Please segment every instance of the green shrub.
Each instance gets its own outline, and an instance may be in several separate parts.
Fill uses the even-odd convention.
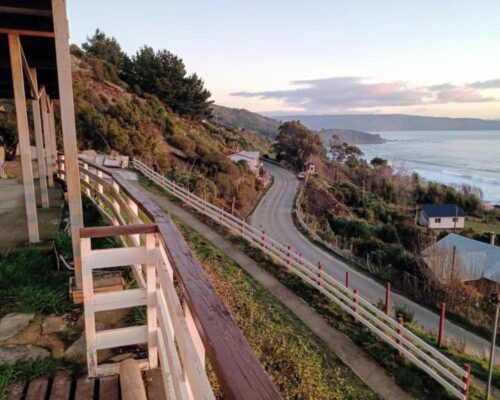
[[[414,311],[407,306],[398,304],[393,307],[395,315],[398,317],[400,316],[402,317],[404,322],[412,323],[414,318]]]

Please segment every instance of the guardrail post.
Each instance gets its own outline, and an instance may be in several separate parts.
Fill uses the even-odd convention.
[[[174,181],[172,181],[173,189],[173,193],[175,197],[176,195],[176,182]]]
[[[345,284],[346,288],[349,288],[350,280],[350,275],[349,271],[346,271],[345,276]]]
[[[466,370],[466,375],[463,379],[464,382],[466,386],[463,390],[465,400],[468,400],[469,398],[470,387],[471,371],[471,365],[469,364],[465,364],[464,367],[465,372]]]
[[[388,315],[390,314],[390,303],[391,287],[391,283],[387,281],[386,286],[385,305],[385,314]]]
[[[324,270],[323,266],[321,262],[318,262],[318,274],[317,272],[318,280],[317,282],[320,287],[324,286],[323,285],[322,283],[323,279],[323,270]]]
[[[358,298],[359,294],[358,289],[353,289],[353,300],[355,305],[353,308],[353,310],[355,314],[354,318],[354,322],[357,322],[358,320],[357,316],[358,312]]]
[[[443,338],[444,332],[445,313],[446,311],[446,303],[443,302],[441,305],[440,321],[439,326],[439,330],[438,337],[437,346],[439,349],[442,345]]]
[[[401,337],[403,336],[403,332],[402,328],[404,325],[404,321],[402,316],[398,314],[397,321],[399,325],[397,329],[397,334]],[[396,341],[398,345],[402,348],[403,347],[402,343],[403,342],[398,339]],[[404,356],[402,352],[399,352],[400,356]]]
[[[287,262],[288,270],[291,270],[291,247],[289,244],[287,247]]]
[[[84,173],[83,175],[83,179],[86,184],[90,184],[89,176],[88,175]],[[91,194],[90,189],[87,187],[85,187],[85,193],[90,199]],[[88,168],[88,163],[84,162],[83,163],[83,169],[86,171],[88,171],[89,167]]]
[[[191,193],[189,187],[186,188],[187,192],[187,205],[189,206],[191,203]]]
[[[262,230],[262,234],[261,238],[262,244],[262,248],[265,252],[266,249],[265,238],[266,233],[265,230]]]

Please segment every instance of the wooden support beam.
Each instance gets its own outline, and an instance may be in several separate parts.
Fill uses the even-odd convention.
[[[48,104],[49,116],[49,126],[51,131],[52,143],[52,153],[54,157],[53,164],[54,170],[57,171],[57,164],[56,160],[57,156],[57,134],[55,121],[54,104],[52,100],[51,100],[49,96],[47,96],[48,100],[49,100]]]
[[[43,131],[45,146],[45,155],[47,171],[48,181],[48,186],[53,188],[54,184],[54,180],[53,178],[54,172],[52,161],[52,152],[51,137],[49,117],[50,117],[48,111],[45,91],[40,99],[41,111],[43,127]]]
[[[29,240],[32,243],[39,242],[39,234],[33,176],[33,170],[31,160],[31,156],[28,121],[25,94],[21,55],[21,48],[19,36],[9,33],[8,37],[11,65],[14,96],[15,101],[17,125],[19,137],[19,142],[21,153],[21,160],[23,176],[23,181],[28,228]]]
[[[0,13],[5,13],[23,15],[41,16],[46,17],[51,17],[52,15],[51,11],[49,10],[43,10],[31,8],[20,7],[0,6]]]
[[[69,39],[68,22],[66,12],[66,4],[65,0],[52,0],[52,7],[55,37],[56,58],[57,62],[62,131],[64,146],[67,188],[68,192],[68,201],[71,224],[71,231],[76,279],[77,290],[82,288],[80,242],[79,232],[83,225],[83,215],[81,199],[77,144],[75,118],[71,70],[71,62],[69,48]]]
[[[52,38],[56,35],[52,32],[43,31],[25,30],[16,29],[4,28],[0,28],[0,34],[5,34],[19,36],[28,36],[43,37]]]
[[[36,146],[39,181],[42,208],[49,208],[49,201],[47,185],[47,180],[46,163],[44,151],[44,147],[42,127],[40,107],[40,101],[37,99],[32,100],[32,107],[34,126]],[[30,74],[35,84],[37,84],[37,78],[36,69],[30,69]]]
[[[37,99],[38,97],[38,88],[37,84],[36,79],[34,79],[31,73],[31,68],[30,68],[23,50],[21,45],[21,54],[23,69],[25,75],[27,79],[32,93],[32,98]]]

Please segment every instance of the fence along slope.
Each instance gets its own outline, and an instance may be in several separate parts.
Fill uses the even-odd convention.
[[[145,196],[117,173],[95,164],[84,158],[80,158],[82,191],[97,204],[97,200],[103,202],[113,215],[108,213],[109,221],[116,225],[125,225],[127,221],[120,212],[125,210],[128,218],[129,211],[137,216],[133,209],[133,203],[157,228],[160,251],[166,262],[171,265],[173,274],[177,280],[183,293],[186,305],[208,358],[212,365],[225,398],[232,399],[280,399],[281,397],[274,384],[262,366],[207,277],[179,231],[173,222],[149,197]],[[163,300],[159,299],[160,322],[162,321],[161,304]],[[169,278],[160,273],[160,282]],[[60,177],[64,176],[64,168],[59,168]],[[140,287],[146,283],[144,279],[137,282]],[[64,167],[64,161],[59,158],[59,166]],[[143,222],[132,218],[131,222]],[[164,293],[165,299],[172,293]],[[107,189],[110,198],[105,194]],[[140,275],[140,267],[136,272]]]
[[[227,228],[238,235],[304,280],[323,294],[346,312],[350,314],[371,331],[405,356],[458,398],[463,399],[468,399],[470,380],[470,366],[461,367],[433,347],[426,343],[409,330],[377,308],[368,301],[327,274],[316,265],[306,260],[289,247],[285,246],[237,217],[195,195],[181,186],[159,174],[140,161],[134,159],[133,164],[136,169],[172,195],[183,201],[189,206]]]

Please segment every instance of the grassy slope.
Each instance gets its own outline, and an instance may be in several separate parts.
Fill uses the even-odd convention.
[[[284,398],[289,399],[374,399],[378,397],[369,389],[345,366],[332,354],[328,348],[282,305],[236,264],[196,233],[181,223],[177,221],[188,243],[202,264],[210,280],[222,298],[259,359],[273,378]]]

